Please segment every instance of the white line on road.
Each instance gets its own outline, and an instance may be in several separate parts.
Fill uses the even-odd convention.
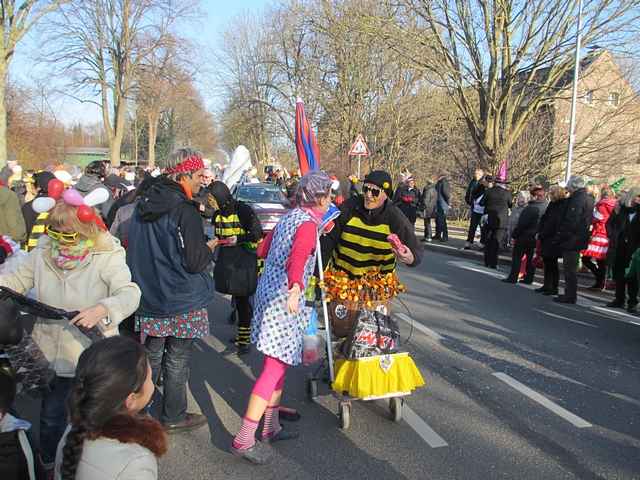
[[[581,325],[590,327],[595,328],[599,328],[598,326],[588,323],[576,320],[560,315],[538,309],[534,309],[534,311],[541,313],[541,314],[555,318],[564,320]]]
[[[463,269],[480,273],[491,276],[495,278],[503,278],[505,274],[502,274],[493,269],[484,268],[479,266],[474,266],[465,262],[456,261],[446,262],[453,265]]]
[[[403,313],[397,313],[396,316],[402,320],[409,324],[426,335],[438,341],[440,341],[445,338],[441,335],[425,326]]]
[[[601,313],[628,318],[633,320],[626,320],[608,317],[614,320],[620,321],[624,323],[628,323],[640,326],[640,322],[638,317],[623,311],[617,310],[610,308],[599,306],[592,306],[591,309]]]
[[[412,429],[432,448],[448,447],[448,443],[440,436],[419,416],[404,402],[403,409],[403,418]]]
[[[578,428],[592,427],[592,424],[570,412],[557,404],[506,374],[501,372],[495,372],[493,375],[524,395],[571,423]]]

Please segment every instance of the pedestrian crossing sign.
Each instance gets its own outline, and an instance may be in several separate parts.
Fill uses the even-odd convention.
[[[369,150],[367,145],[362,134],[359,134],[350,149],[349,154],[351,156],[369,156]]]

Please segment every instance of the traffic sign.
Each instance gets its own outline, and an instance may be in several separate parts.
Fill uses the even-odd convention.
[[[369,156],[369,150],[367,145],[362,134],[359,134],[350,149],[349,154],[351,156]]]

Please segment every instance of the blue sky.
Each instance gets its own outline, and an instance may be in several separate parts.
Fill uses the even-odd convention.
[[[226,26],[230,19],[245,12],[259,11],[273,2],[269,0],[201,0],[201,8],[205,16],[194,30],[193,39],[201,45],[214,47],[220,34]],[[24,41],[19,45],[10,68],[10,76],[30,84],[32,78],[46,78],[46,70],[33,67],[37,53],[38,33],[37,29],[26,37]],[[78,121],[84,122],[99,121],[98,107],[80,103],[74,100],[66,98],[57,98],[53,106],[60,120],[68,124]]]

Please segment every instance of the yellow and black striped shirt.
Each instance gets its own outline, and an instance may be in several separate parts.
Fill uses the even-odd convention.
[[[334,252],[333,260],[336,267],[347,272],[352,276],[356,277],[364,275],[368,271],[378,268],[383,272],[390,272],[394,270],[396,265],[395,256],[387,239],[392,230],[387,223],[376,225],[367,225],[358,216],[353,216],[342,228],[338,245]]]
[[[39,213],[29,235],[26,243],[24,247],[25,251],[29,252],[37,246],[39,239],[45,232],[49,212],[42,212],[44,213]]]

